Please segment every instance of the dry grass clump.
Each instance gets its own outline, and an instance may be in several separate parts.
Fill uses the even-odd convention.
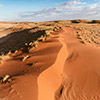
[[[0,82],[1,84],[9,82],[7,83],[10,83],[12,82],[10,75],[5,75],[4,77],[0,77]]]
[[[46,40],[46,36],[45,38],[43,35],[36,40],[40,42],[41,42]]]
[[[82,39],[81,35],[78,34],[77,37],[78,39]]]
[[[31,57],[28,55],[26,56],[24,56],[22,60],[23,61],[25,61],[29,58]]]
[[[2,60],[8,58],[9,58],[8,54],[6,55],[3,53],[1,53],[0,58]]]
[[[62,28],[59,26],[55,26],[57,27],[54,27],[53,31],[56,31]]]
[[[45,31],[46,35],[46,36],[50,36],[50,34],[54,31],[52,30],[47,30]]]

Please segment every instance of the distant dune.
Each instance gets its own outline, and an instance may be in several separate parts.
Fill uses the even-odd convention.
[[[0,99],[5,100],[100,100],[100,60],[99,62],[100,56],[100,21],[98,20],[58,20],[60,21],[37,22],[0,22]]]
[[[96,23],[100,23],[100,20],[71,20],[72,23],[91,23],[89,24]]]

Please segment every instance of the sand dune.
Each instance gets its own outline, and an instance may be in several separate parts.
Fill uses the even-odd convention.
[[[99,28],[100,26],[98,24],[92,25],[94,24],[65,24],[65,22],[58,21],[56,22],[50,22],[38,23],[38,32],[36,26],[34,27],[36,28],[29,29],[25,28],[26,30],[23,29],[17,32],[12,31],[12,33],[7,36],[3,37],[0,39],[0,43],[1,51],[5,51],[7,54],[10,49],[6,46],[14,48],[11,45],[15,45],[14,51],[19,50],[17,52],[11,53],[5,56],[3,54],[0,58],[0,99],[5,100],[100,100],[100,64],[99,60],[100,58],[99,37]],[[50,36],[46,37],[45,41],[39,41],[37,47],[32,47],[30,52],[25,52],[21,51],[20,47],[23,47],[25,49],[23,46],[24,43],[30,43],[33,39],[37,40],[42,35],[45,35],[45,31],[49,29],[54,31],[50,32]],[[10,75],[10,78],[5,81],[3,81],[6,75]],[[56,27],[52,26],[56,23]],[[20,41],[22,44],[19,46]],[[44,30],[42,34],[41,30]],[[27,36],[27,41],[25,37],[25,36]],[[24,38],[19,38],[19,37],[23,37]],[[18,24],[17,27],[19,27]],[[6,45],[5,47],[3,46]],[[27,47],[30,45],[26,46]],[[10,81],[8,80],[11,79]]]
[[[31,52],[32,53],[28,54],[30,57],[30,58],[26,60],[28,61],[23,62],[22,59],[26,54],[25,55],[21,55],[16,57],[10,57],[5,60],[4,58],[4,62],[2,59],[2,64],[0,65],[1,69],[0,71],[1,71],[0,75],[1,77],[5,75],[6,74],[10,74],[8,75],[13,76],[14,79],[11,79],[14,81],[9,85],[12,85],[10,86],[12,87],[8,86],[4,89],[1,84],[1,87],[6,91],[5,94],[6,96],[8,93],[8,97],[7,95],[6,98],[10,99],[11,100],[32,100],[32,97],[34,100],[38,100],[37,99],[38,96],[35,96],[39,94],[37,92],[38,90],[37,79],[40,73],[46,69],[54,63],[56,59],[56,57],[62,45],[61,44],[57,39],[56,41],[54,36],[54,39],[50,38],[47,39],[44,43],[40,44],[36,50]],[[32,64],[30,63],[34,63],[34,67],[28,65],[30,64]],[[24,89],[27,90],[25,93]],[[24,84],[20,84],[24,82],[25,82]],[[28,93],[30,95],[25,95]],[[5,96],[3,94],[3,97],[5,97]],[[6,89],[7,87],[8,89],[8,90]],[[22,97],[20,96],[21,94],[22,96]],[[18,94],[20,95],[17,95]],[[17,99],[14,99],[15,98]]]
[[[63,73],[63,77],[61,85],[56,93],[56,100],[99,100],[100,98],[100,93],[99,78],[99,65],[100,49],[89,46],[86,46],[77,42],[76,41],[76,44],[74,40],[70,40],[72,41],[68,44],[66,44],[66,45],[68,52],[68,56],[65,63]]]

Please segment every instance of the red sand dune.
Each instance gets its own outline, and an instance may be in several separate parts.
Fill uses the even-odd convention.
[[[29,53],[23,54],[21,52],[19,56],[14,56],[14,54],[10,55],[10,57],[6,58],[1,62],[0,67],[0,77],[5,76],[3,75],[9,74],[11,77],[12,81],[13,82],[4,84],[0,84],[0,98],[2,98],[2,100],[100,100],[100,61],[99,63],[100,55],[100,49],[95,47],[89,46],[82,44],[73,34],[74,30],[75,29],[62,27],[62,29],[54,32],[53,31],[51,36],[47,38],[47,40],[39,44],[38,48],[37,48]],[[21,60],[26,56],[29,55],[29,58],[24,61]]]
[[[100,55],[100,49],[89,46],[84,45],[79,43],[80,42],[76,42],[76,40],[72,39],[69,40],[70,36],[69,38],[67,34],[66,36],[67,36],[66,38],[64,34],[65,41],[67,39],[69,42],[66,41],[66,48],[68,51],[68,57],[66,57],[66,61],[64,66],[62,78],[62,82],[59,89],[57,91],[55,96],[56,98],[56,100],[99,100],[100,98],[100,83],[99,79],[100,67],[99,68],[100,62],[99,63]],[[67,30],[68,32],[68,29]]]

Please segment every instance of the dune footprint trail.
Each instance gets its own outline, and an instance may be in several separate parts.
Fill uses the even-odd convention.
[[[63,68],[66,58],[68,55],[67,48],[66,50],[66,45],[63,41],[62,35],[60,33],[60,37],[57,39],[61,42],[62,46],[62,47],[59,52],[56,59],[55,63],[47,69],[40,74],[38,78],[38,100],[54,100],[55,96],[55,92],[61,83],[62,78],[61,77],[62,71],[63,73]]]

